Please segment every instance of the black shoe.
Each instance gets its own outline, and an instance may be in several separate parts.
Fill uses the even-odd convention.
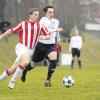
[[[21,77],[21,81],[24,82],[26,81],[26,77],[22,76]]]
[[[27,70],[23,70],[21,78],[21,81],[24,82],[26,81],[26,76]]]
[[[43,84],[46,86],[52,86],[51,82],[49,81],[51,80],[45,80],[47,81]]]

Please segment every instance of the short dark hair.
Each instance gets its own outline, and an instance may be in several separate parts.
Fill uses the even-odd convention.
[[[43,8],[43,12],[46,13],[48,10],[48,8],[53,8],[55,12],[55,10],[54,7],[50,5],[47,6]]]
[[[36,8],[29,8],[28,11],[29,16],[30,15],[34,13],[34,11],[40,11]]]

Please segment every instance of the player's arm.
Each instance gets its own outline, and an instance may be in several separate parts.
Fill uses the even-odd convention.
[[[57,32],[63,32],[64,31],[63,28],[57,27],[59,28],[57,28],[50,33]]]
[[[39,39],[43,40],[47,40],[50,39],[50,35],[45,35],[47,36],[41,35],[40,34]]]
[[[8,30],[4,33],[5,34],[0,35],[0,39],[2,39],[11,35],[12,34],[14,33],[11,31],[11,29],[10,29]]]
[[[41,33],[44,33],[38,37],[40,38],[38,39],[42,39],[42,40],[46,39],[50,39],[50,34],[52,34],[48,32],[48,30],[43,23],[44,23],[45,19],[46,18],[42,17],[39,23],[40,23],[41,29]]]
[[[21,23],[19,24],[15,27],[6,31],[4,34],[0,35],[0,39],[2,39],[11,35],[14,33],[15,33],[21,30],[22,26],[21,28]]]
[[[62,27],[59,27],[59,21],[58,20],[54,21],[56,22],[56,27],[51,33],[55,32],[59,32],[59,33],[64,31]]]
[[[46,39],[50,39],[50,34],[52,33],[49,33],[47,28],[43,25],[42,24],[41,32],[44,34],[40,35],[39,39],[43,39],[42,40]]]

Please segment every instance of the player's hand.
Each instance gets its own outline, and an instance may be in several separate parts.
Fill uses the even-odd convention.
[[[56,31],[59,32],[63,32],[64,31],[63,28],[57,28]]]
[[[41,35],[37,38],[40,39],[41,39],[41,40],[45,38]]]
[[[59,42],[61,41],[57,42],[57,47],[60,47],[61,46],[61,42]]]
[[[43,40],[47,40],[50,39],[50,35],[46,35],[46,36],[41,35],[40,34],[39,39]]]

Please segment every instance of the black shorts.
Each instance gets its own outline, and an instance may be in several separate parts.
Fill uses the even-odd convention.
[[[80,57],[80,50],[77,48],[72,48],[72,56],[75,57],[75,56]]]
[[[34,53],[32,57],[32,61],[37,62],[39,62],[43,60],[47,55],[53,51],[55,51],[55,44],[45,44],[38,42],[35,49]]]

